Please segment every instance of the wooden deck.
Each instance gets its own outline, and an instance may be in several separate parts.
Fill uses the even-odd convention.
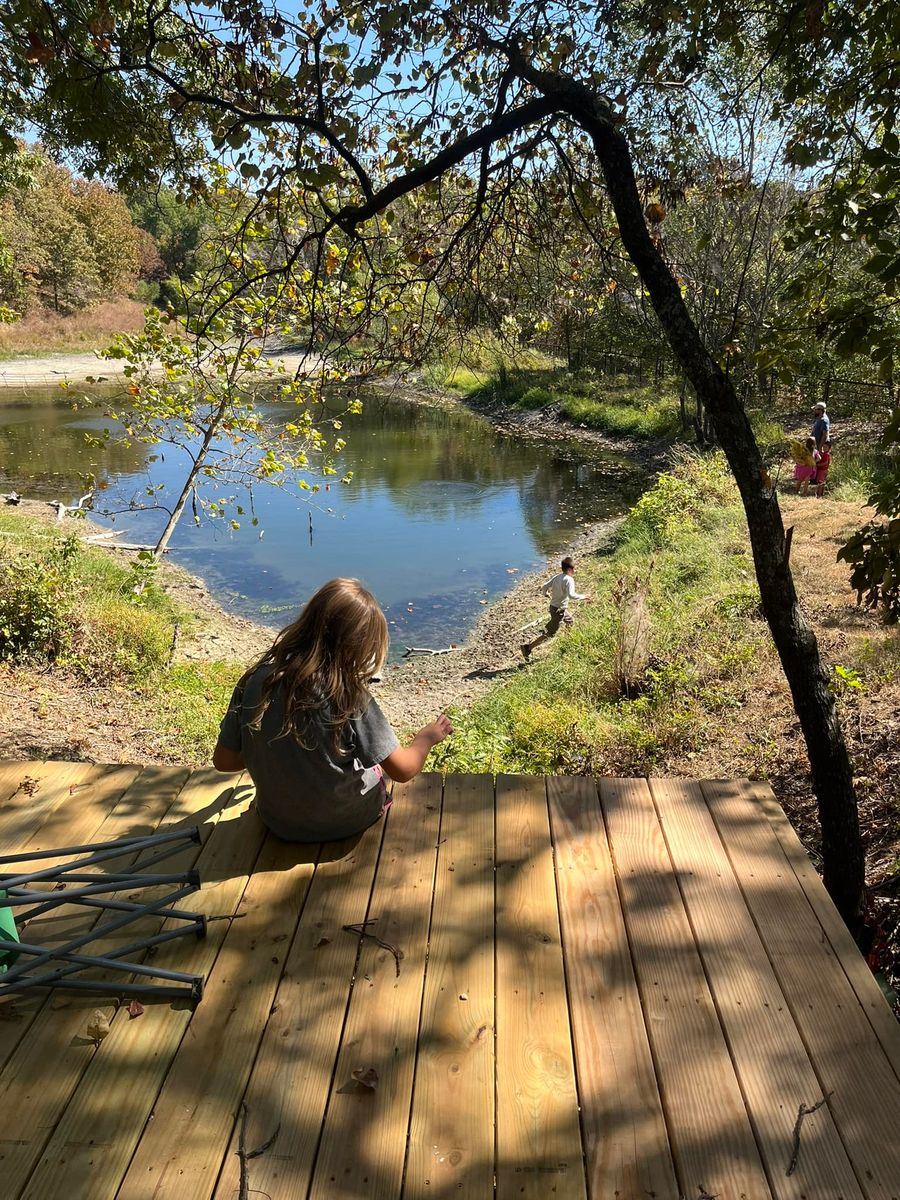
[[[36,849],[202,822],[205,838],[184,860],[196,860],[205,886],[187,905],[218,917],[205,940],[181,939],[159,948],[154,963],[205,975],[207,991],[199,1007],[149,1002],[138,1018],[80,994],[27,995],[0,1009],[0,1195],[3,1200],[182,1200],[490,1197],[563,1200],[896,1200],[900,1195],[900,1030],[768,789],[752,784],[536,777],[426,776],[396,790],[393,810],[353,844],[289,846],[265,835],[243,782],[208,771],[33,763],[0,765],[0,845]],[[85,1030],[97,1006],[111,1018],[110,1034],[96,1047]],[[378,938],[403,956],[342,927],[375,918]],[[378,1086],[367,1089],[353,1075],[372,1069]],[[799,1108],[820,1105],[795,1132]]]

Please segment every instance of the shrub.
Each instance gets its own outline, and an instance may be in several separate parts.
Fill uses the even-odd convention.
[[[553,397],[551,393],[547,388],[541,387],[531,387],[526,390],[516,402],[518,407],[534,410],[545,408],[553,402]]]
[[[718,507],[734,501],[734,483],[721,455],[706,457],[686,452],[672,470],[659,476],[655,484],[640,499],[631,511],[623,527],[623,537],[632,537],[641,532],[647,535],[652,546],[664,547],[693,529],[702,528],[717,519]]]
[[[132,569],[98,549],[84,546],[74,533],[64,537],[54,530],[37,530],[30,521],[4,515],[4,531],[11,536],[0,541],[0,659],[16,663],[43,661],[69,668],[91,682],[120,679],[142,682],[167,664],[175,617],[174,606],[152,582],[136,597]]]
[[[75,600],[74,561],[78,551],[78,539],[73,535],[63,539],[52,538],[41,551],[34,553],[9,551],[5,545],[0,563],[0,659],[16,662],[37,659],[51,662],[60,657],[71,643],[73,612]]]

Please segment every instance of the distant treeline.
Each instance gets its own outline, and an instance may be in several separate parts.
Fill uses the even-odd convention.
[[[65,316],[121,295],[131,295],[142,301],[167,303],[177,298],[179,282],[191,274],[204,223],[204,210],[179,203],[171,189],[145,190],[127,197],[96,180],[85,180],[51,159],[40,147],[24,147],[0,188],[0,305],[23,317],[45,309]]]

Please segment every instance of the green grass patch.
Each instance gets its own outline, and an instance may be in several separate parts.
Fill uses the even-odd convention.
[[[475,370],[462,366],[457,366],[445,372],[441,371],[433,378],[437,385],[453,391],[461,395],[470,395],[484,388],[490,379],[489,372]]]
[[[518,369],[492,374],[477,385],[474,376],[467,380],[466,393],[529,411],[552,410],[578,425],[620,436],[641,439],[674,439],[680,431],[679,405],[674,386],[668,379],[656,384],[638,385],[624,376],[607,376],[588,369],[573,372],[561,370]]]
[[[837,499],[853,502],[865,503],[874,492],[879,483],[900,470],[900,462],[876,442],[866,443],[835,438],[828,478],[828,493]]]
[[[454,714],[458,732],[435,750],[436,764],[448,771],[647,773],[660,769],[671,756],[699,751],[729,713],[741,705],[756,669],[761,626],[758,620],[758,596],[735,487],[721,455],[702,457],[688,453],[638,501],[622,526],[612,551],[578,561],[578,588],[594,597],[591,604],[578,607],[575,628],[537,651],[531,663],[468,710]],[[633,591],[645,588],[650,617],[649,656],[637,694],[624,698],[614,679],[613,663],[627,631],[617,597]]]
[[[180,609],[152,580],[138,599],[134,591],[135,577],[128,565],[100,549],[83,545],[75,535],[6,511],[0,515],[0,658],[14,666],[52,668],[93,687],[126,687],[140,697],[147,725],[156,731],[159,750],[192,763],[208,761],[217,737],[218,725],[243,666],[218,662],[168,663],[176,622],[183,628],[194,620],[192,613]]]
[[[146,693],[149,714],[158,730],[164,747],[191,762],[209,762],[217,739],[219,724],[224,715],[234,687],[244,668],[240,664],[219,662],[175,663],[159,675]]]

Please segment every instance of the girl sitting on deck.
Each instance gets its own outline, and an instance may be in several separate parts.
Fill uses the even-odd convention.
[[[407,747],[401,747],[388,721],[368,692],[368,681],[384,665],[389,641],[386,620],[373,596],[355,579],[336,579],[325,584],[313,595],[297,619],[279,633],[270,649],[239,679],[221,727],[212,762],[219,771],[247,770],[256,785],[258,814],[272,832],[285,840],[314,842],[338,840],[360,832],[378,819],[389,804],[382,776],[404,783],[420,772],[430,750],[453,731],[445,714],[421,729]]]

